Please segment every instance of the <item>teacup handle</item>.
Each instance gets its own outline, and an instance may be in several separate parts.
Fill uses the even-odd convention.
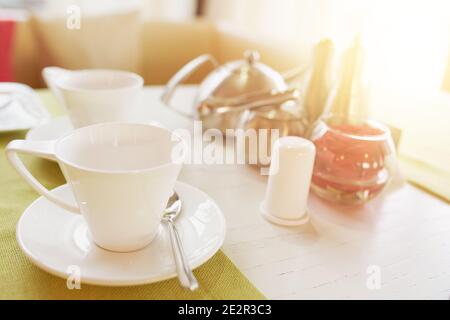
[[[28,154],[47,159],[56,160],[54,149],[55,141],[39,141],[17,140],[13,140],[6,146],[6,155],[10,163],[32,188],[50,201],[64,209],[77,214],[81,213],[79,208],[68,203],[53,194],[38,181],[28,170],[20,159],[18,153]]]

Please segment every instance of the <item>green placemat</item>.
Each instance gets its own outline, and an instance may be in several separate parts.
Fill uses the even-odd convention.
[[[445,201],[450,203],[450,173],[439,168],[436,168],[429,164],[403,155],[399,156],[401,167],[409,181],[437,197],[438,197]]]
[[[27,206],[38,196],[14,170],[7,161],[4,150],[8,142],[14,139],[23,139],[26,132],[15,132],[17,133],[0,134],[0,299],[264,299],[264,297],[245,277],[224,254],[221,250],[206,263],[194,271],[200,283],[200,289],[195,292],[188,292],[180,287],[177,279],[173,279],[148,285],[129,287],[103,287],[86,285],[82,284],[80,290],[69,290],[66,285],[66,281],[44,272],[27,260],[17,244],[15,236],[15,227],[20,216]],[[65,183],[64,179],[57,164],[44,160],[25,156],[24,161],[32,173],[47,187],[51,189]],[[51,95],[46,91],[40,91],[40,95],[52,114],[57,115],[62,114]]]

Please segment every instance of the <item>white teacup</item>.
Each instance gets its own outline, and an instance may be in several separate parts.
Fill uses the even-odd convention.
[[[142,77],[134,73],[125,71],[102,69],[89,69],[72,71],[56,67],[45,67],[42,72],[43,77],[48,86],[64,106],[74,127],[77,128],[99,123],[121,121],[130,122],[135,112],[137,96],[143,86],[143,81]]]
[[[75,213],[81,213],[86,221],[93,239],[99,246],[109,250],[122,252],[133,251],[145,247],[155,236],[162,217],[163,211],[171,194],[182,165],[187,145],[181,138],[164,128],[145,124],[125,123],[106,123],[79,128],[54,141],[38,141],[16,140],[9,143],[6,150],[9,161],[28,183],[39,193],[60,207]],[[77,205],[75,206],[54,195],[33,177],[20,160],[17,153],[23,153],[56,160],[73,191]]]

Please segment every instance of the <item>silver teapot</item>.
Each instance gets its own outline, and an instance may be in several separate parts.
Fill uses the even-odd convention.
[[[289,89],[285,78],[279,73],[268,66],[259,62],[259,54],[255,51],[245,51],[244,59],[232,61],[220,66],[215,58],[208,54],[202,55],[189,62],[178,71],[169,81],[162,96],[162,101],[168,106],[180,113],[179,108],[174,108],[171,104],[171,99],[178,85],[202,65],[210,63],[214,66],[214,70],[205,77],[200,85],[193,104],[194,115],[182,114],[202,121],[205,129],[216,128],[226,135],[226,129],[235,129],[240,127],[242,114],[246,111],[258,108],[277,107],[288,101],[298,101],[300,95],[297,89]],[[304,70],[300,70],[299,74]]]

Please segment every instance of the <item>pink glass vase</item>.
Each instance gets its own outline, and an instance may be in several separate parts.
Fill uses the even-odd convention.
[[[391,164],[395,159],[395,151],[389,130],[384,126],[375,122],[368,121],[357,125],[347,124],[328,124],[324,122],[318,123],[314,129],[311,139],[316,147],[316,157],[312,181],[312,190],[322,198],[345,204],[363,204],[378,195],[385,187],[391,178],[392,172]]]

